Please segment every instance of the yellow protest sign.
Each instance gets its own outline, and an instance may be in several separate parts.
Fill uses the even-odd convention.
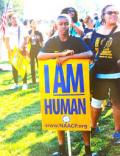
[[[23,78],[24,78],[25,74],[27,71],[29,67],[30,62],[28,57],[26,57],[22,55],[20,50],[19,49],[15,47],[13,51],[11,52],[10,63],[15,67],[18,72],[19,75]]]
[[[60,66],[56,64],[56,60],[40,60],[39,63],[39,68],[40,90],[40,100],[42,115],[42,127],[43,129],[52,130],[58,130],[85,131],[90,130],[90,101],[89,80],[89,60],[72,59],[67,61],[61,66]]]

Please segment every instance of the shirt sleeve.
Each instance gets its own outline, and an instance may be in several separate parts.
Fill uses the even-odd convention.
[[[77,38],[77,43],[75,51],[75,54],[77,54],[85,52],[91,49],[90,48],[87,44],[86,44],[84,40],[80,38]],[[76,41],[75,40],[75,42],[76,42]]]
[[[84,51],[92,50],[90,48],[82,38],[80,38],[81,45],[83,46]]]
[[[52,40],[50,38],[45,44],[41,50],[42,52],[47,53],[53,53],[52,42]]]

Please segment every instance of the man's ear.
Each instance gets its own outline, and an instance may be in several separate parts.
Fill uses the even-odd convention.
[[[54,25],[54,29],[57,30],[58,28],[56,22]]]

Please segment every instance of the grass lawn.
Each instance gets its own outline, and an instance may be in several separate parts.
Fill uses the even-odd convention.
[[[22,91],[21,88],[17,90],[8,90],[13,81],[11,72],[7,71],[0,71],[0,156],[50,156],[52,152],[56,151],[58,149],[57,142],[56,132],[52,131],[43,131],[41,128],[41,116],[40,105],[39,88],[39,84],[33,85],[29,83],[29,89],[25,91]],[[100,129],[100,133],[91,139],[92,150],[95,151],[102,150],[103,156],[110,156],[120,156],[120,146],[113,146],[111,141],[112,137],[112,133],[114,132],[114,127],[111,109],[106,109],[102,114],[99,123]],[[82,156],[84,152],[84,148],[80,132],[71,132],[72,152],[74,156]],[[28,82],[32,81],[29,74],[28,78]]]

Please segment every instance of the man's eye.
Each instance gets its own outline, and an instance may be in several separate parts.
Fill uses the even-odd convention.
[[[68,21],[66,24],[65,22],[65,25],[69,25]]]
[[[65,26],[69,25],[68,21],[67,23],[59,23],[60,26],[65,25],[67,25]]]

